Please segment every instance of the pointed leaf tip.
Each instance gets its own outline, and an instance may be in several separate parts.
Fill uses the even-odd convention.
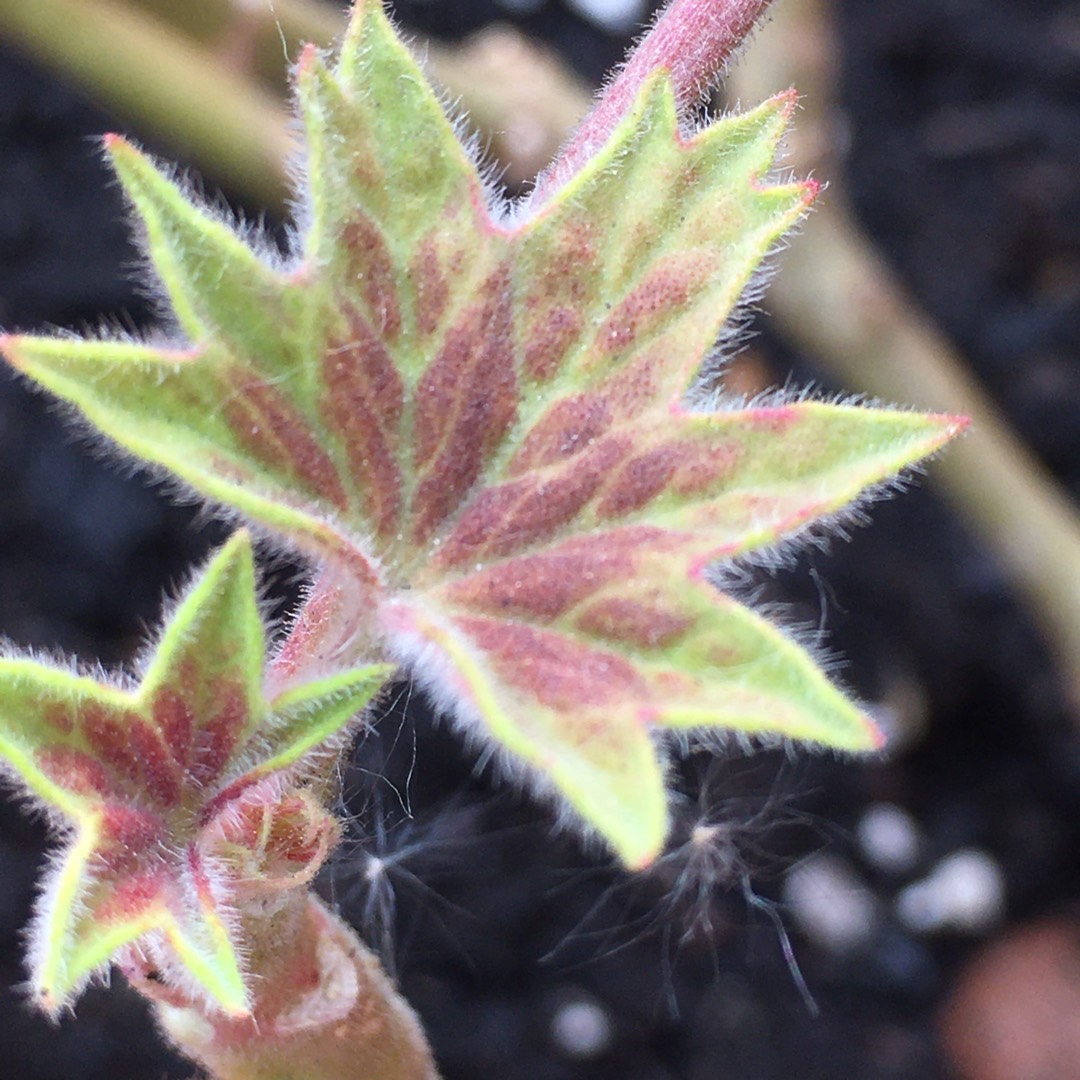
[[[0,333],[0,353],[11,366],[21,370],[21,365],[18,359],[17,345],[21,335],[7,333]]]
[[[962,414],[936,413],[922,414],[921,419],[929,430],[935,433],[933,441],[934,445],[927,448],[927,454],[932,454],[938,451],[954,439],[966,433],[971,428],[971,418]]]
[[[18,333],[2,333],[0,337],[0,355],[10,367],[24,375],[28,375],[32,380],[35,376],[32,367],[32,360],[27,355],[25,344],[27,340],[27,335]]]
[[[796,87],[792,86],[786,90],[779,92],[772,97],[771,101],[780,104],[781,108],[781,116],[786,120],[790,120],[794,114],[799,102],[800,95]]]
[[[303,45],[296,62],[296,73],[302,73],[310,69],[315,62],[319,54],[319,48],[313,43],[308,42]]]
[[[229,577],[235,574],[249,575],[254,585],[254,552],[251,532],[245,526],[236,530],[221,547],[211,563],[211,573],[214,568],[219,568],[217,577]]]
[[[888,737],[884,731],[870,715],[863,713],[862,718],[865,725],[868,738],[868,743],[866,750],[872,753],[884,750],[888,742]]]

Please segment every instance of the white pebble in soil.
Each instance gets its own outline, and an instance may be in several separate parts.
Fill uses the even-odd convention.
[[[565,1057],[581,1061],[595,1059],[604,1053],[610,1045],[613,1037],[613,1026],[608,1012],[598,1000],[582,991],[575,991],[573,996],[569,996],[556,1007],[551,1020],[550,1032],[553,1043]]]
[[[608,32],[619,33],[631,30],[640,24],[645,17],[648,7],[646,0],[567,0],[569,6],[577,11],[584,17]]]
[[[837,953],[850,952],[866,944],[873,936],[880,922],[877,900],[848,862],[836,855],[820,854],[805,860],[792,868],[785,877],[783,888],[783,900],[806,937],[823,949]]]
[[[856,829],[856,838],[860,851],[867,863],[880,871],[897,876],[904,875],[913,869],[918,860],[922,846],[922,836],[917,823],[907,811],[898,806],[888,803],[876,803],[869,807],[858,822]]]
[[[1004,916],[1006,903],[1006,882],[999,864],[986,852],[975,849],[965,849],[953,853],[940,861],[927,877],[904,888],[896,898],[896,912],[899,919],[910,931],[923,934],[952,930],[970,934],[984,933],[998,924]]]

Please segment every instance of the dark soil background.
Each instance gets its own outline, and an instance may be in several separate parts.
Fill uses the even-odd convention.
[[[872,526],[765,583],[767,599],[786,601],[791,619],[813,625],[826,616],[830,646],[847,659],[838,677],[889,714],[903,737],[887,762],[849,763],[801,754],[691,758],[682,770],[674,849],[655,872],[633,882],[553,828],[549,814],[481,773],[408,688],[359,749],[348,779],[352,832],[323,885],[383,952],[426,1024],[447,1080],[780,1080],[933,1080],[953,1075],[938,1042],[939,1019],[967,959],[987,941],[1040,914],[1071,911],[1080,896],[1080,747],[1044,648],[992,562],[927,484],[875,509]],[[1080,12],[1069,0],[844,0],[839,4],[844,110],[851,141],[845,182],[867,228],[927,310],[966,352],[1015,424],[1067,487],[1080,494]],[[165,593],[224,535],[73,436],[52,406],[0,372],[0,632],[15,644],[119,664],[131,655]],[[96,326],[103,316],[142,326],[150,309],[131,282],[132,259],[118,197],[91,140],[118,123],[0,43],[0,326]],[[158,1045],[149,1017],[122,984],[89,993],[58,1028],[31,1014],[20,996],[20,945],[46,834],[13,804],[0,811],[0,985],[0,1075],[15,1080],[155,1080],[192,1071]],[[413,0],[396,8],[408,25],[451,38],[528,6],[515,21],[554,44],[591,81],[623,53],[624,42],[556,0],[500,6],[492,0]],[[919,933],[897,916],[896,899],[952,853],[974,847],[990,858],[1004,880],[1005,915],[973,932]],[[854,894],[871,914],[846,939],[823,932],[792,891],[796,870],[825,865],[843,886],[826,901],[834,913]],[[868,808],[886,802],[908,812],[919,840],[908,864],[886,869],[859,838]],[[765,326],[758,344],[779,380],[820,381],[811,357],[797,356]],[[687,839],[701,822],[725,825],[720,858],[702,875]],[[819,1014],[806,1004],[774,915],[779,913]],[[1045,1080],[1080,1076],[1075,1056]],[[132,133],[166,156],[153,132]]]

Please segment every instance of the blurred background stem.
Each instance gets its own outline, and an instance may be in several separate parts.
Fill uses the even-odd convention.
[[[210,180],[257,205],[283,211],[287,192],[286,158],[290,148],[286,74],[302,43],[330,46],[344,26],[342,9],[315,0],[213,0],[0,0],[0,36],[81,86],[120,118],[166,141],[176,154],[196,164]],[[589,107],[590,92],[553,57],[508,28],[491,28],[456,49],[418,41],[416,50],[433,80],[459,99],[492,158],[501,163],[508,183],[521,184],[549,163],[565,136]]]
[[[242,73],[227,68],[204,49],[147,12],[115,0],[0,0],[0,36],[87,89],[93,97],[121,117],[159,135],[186,157],[204,167],[214,180],[264,204],[280,204],[285,182],[284,162],[291,144],[274,96]]]
[[[754,102],[796,84],[804,97],[786,164],[832,182],[798,238],[782,256],[783,269],[771,287],[767,306],[794,344],[815,358],[840,386],[893,401],[972,417],[972,432],[934,464],[930,475],[997,559],[1034,616],[1056,656],[1080,718],[1080,518],[1072,502],[1012,430],[954,348],[917,307],[866,239],[842,196],[842,164],[833,156],[833,84],[840,57],[831,33],[833,13],[829,0],[778,0],[768,23],[729,74],[729,98]],[[276,0],[270,5],[243,0],[0,0],[0,35],[80,84],[115,114],[160,137],[217,182],[259,205],[282,208],[286,194],[285,157],[289,148],[284,76],[301,40],[328,46],[342,25],[342,11],[318,0]],[[588,92],[558,62],[509,29],[486,32],[455,50],[428,44],[419,49],[433,78],[456,96],[516,184],[537,173],[590,103]]]
[[[1075,714],[1080,721],[1080,517],[1073,502],[1007,423],[964,359],[912,299],[863,234],[844,197],[843,167],[836,155],[834,92],[841,54],[832,33],[834,15],[831,0],[777,0],[771,17],[732,72],[725,90],[731,100],[757,101],[791,84],[800,89],[802,108],[788,143],[790,155],[784,162],[800,174],[811,173],[831,183],[801,232],[780,259],[780,270],[770,287],[766,305],[790,340],[812,357],[845,389],[864,391],[888,401],[971,416],[971,431],[933,463],[929,474],[997,560],[1053,648]]]

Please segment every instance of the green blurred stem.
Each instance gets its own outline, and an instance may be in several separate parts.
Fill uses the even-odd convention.
[[[236,0],[128,0],[142,9],[168,21],[192,36],[204,41],[210,41],[221,36],[238,20],[247,20],[258,35],[269,34],[277,44],[273,46],[280,61],[282,53],[281,38],[285,38],[290,55],[298,42],[310,42],[322,47],[330,46],[344,25],[344,14],[341,7],[319,0],[263,0],[258,5]]]
[[[302,43],[329,46],[343,27],[343,12],[319,0],[274,0],[272,8],[215,0],[0,0],[0,37],[15,41],[28,53],[82,86],[102,105],[133,126],[166,142],[175,154],[196,164],[210,180],[255,205],[282,209],[288,191],[284,162],[288,149],[284,78]],[[506,178],[522,183],[550,161],[562,139],[589,106],[589,93],[553,59],[508,28],[492,28],[457,50],[418,41],[418,50],[431,77],[460,98],[474,125],[491,137],[491,153],[506,164]]]
[[[285,179],[284,165],[290,146],[282,112],[270,94],[256,87],[242,75],[225,68],[199,46],[154,17],[112,0],[0,0],[0,37],[16,43],[34,57],[88,88],[95,97],[126,119],[137,120],[141,130],[160,132],[182,156],[200,162],[213,180],[262,204],[281,205]]]
[[[483,30],[458,47],[447,47],[431,41],[415,40],[415,49],[430,77],[460,101],[472,126],[484,135],[490,155],[504,166],[508,183],[521,183],[532,178],[551,161],[569,130],[579,121],[591,103],[590,92],[551,55],[532,44],[511,27],[496,25]],[[275,0],[254,6],[239,0],[128,0],[143,10],[169,23],[216,56],[247,63],[249,73],[278,96],[283,94],[288,65],[305,42],[330,47],[344,28],[343,10],[321,0]]]
[[[241,44],[245,37],[252,69],[272,91],[280,92],[288,65],[297,57],[301,43],[312,43],[322,48],[332,45],[344,27],[344,14],[342,10],[320,0],[262,0],[257,4],[235,0],[127,0],[128,4],[172,25],[205,47],[227,51],[230,44]]]
[[[1080,517],[1074,504],[1004,419],[959,353],[916,305],[868,242],[842,197],[842,165],[830,159],[833,82],[840,53],[830,34],[834,16],[829,0],[777,0],[770,23],[762,29],[742,63],[733,70],[728,90],[732,99],[757,100],[783,86],[797,85],[803,98],[786,163],[800,173],[813,172],[834,182],[780,261],[780,270],[768,293],[767,306],[793,341],[813,355],[842,385],[894,401],[971,417],[971,431],[931,466],[930,473],[996,558],[1026,602],[1056,655],[1074,709],[1080,710]]]

